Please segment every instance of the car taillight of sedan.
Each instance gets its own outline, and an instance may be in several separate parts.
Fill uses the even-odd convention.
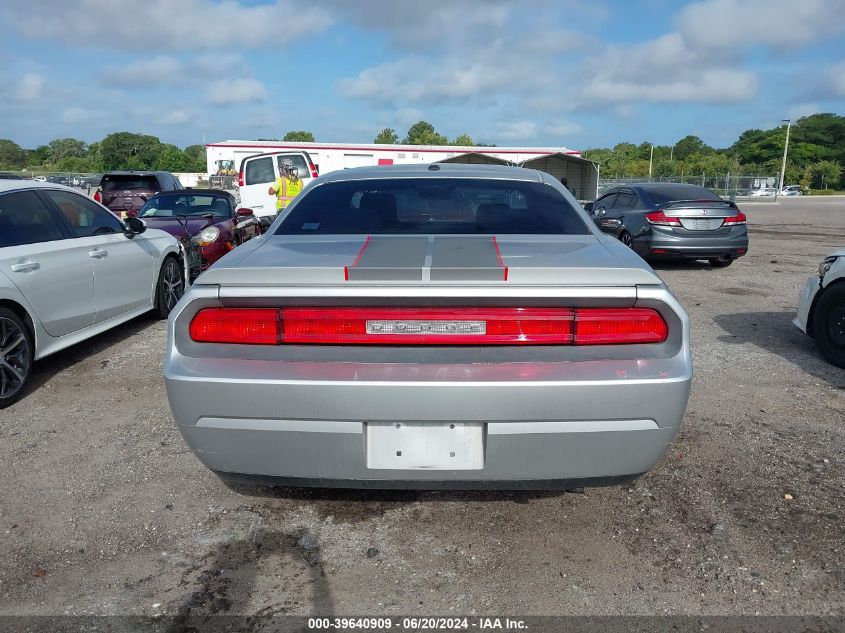
[[[659,209],[644,215],[645,219],[649,224],[661,226],[682,226],[680,217],[667,216],[663,209]],[[735,215],[723,218],[722,226],[733,226],[746,224],[747,219],[744,213],[737,210]]]

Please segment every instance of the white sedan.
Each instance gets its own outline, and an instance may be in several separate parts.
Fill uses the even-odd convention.
[[[134,218],[125,224],[104,207],[69,188],[54,184],[22,180],[0,180],[0,410],[14,403],[24,392],[34,361],[95,335],[146,312],[153,311],[159,318],[166,318],[184,292],[184,272],[179,242],[165,231],[147,230],[142,221]]]
[[[794,324],[807,334],[815,338],[817,344],[824,357],[832,364],[845,368],[845,248],[836,251],[822,261],[819,267],[819,274],[811,276],[806,282],[800,293],[798,311]]]

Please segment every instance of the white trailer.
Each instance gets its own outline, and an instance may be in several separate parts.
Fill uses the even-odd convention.
[[[580,157],[580,152],[563,147],[489,147],[467,146],[438,146],[375,144],[315,143],[295,143],[291,142],[227,140],[206,145],[208,175],[217,174],[220,161],[234,160],[235,169],[239,170],[243,159],[249,156],[270,152],[304,151],[308,153],[321,175],[337,170],[361,166],[439,162],[466,154],[482,154],[494,157],[513,164],[519,164],[532,159],[559,154]]]

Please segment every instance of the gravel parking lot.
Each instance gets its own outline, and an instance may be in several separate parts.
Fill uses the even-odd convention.
[[[750,223],[751,253],[724,270],[704,264],[659,265],[658,271],[691,314],[695,378],[685,425],[675,445],[650,473],[629,485],[570,493],[485,493],[363,492],[279,489],[248,497],[227,488],[193,458],[172,423],[161,376],[166,325],[142,318],[38,363],[33,388],[18,404],[0,413],[0,539],[0,614],[14,614],[338,613],[347,614],[844,614],[845,603],[845,371],[824,363],[811,341],[792,325],[799,287],[827,253],[845,244],[845,198],[798,198],[775,204],[744,204]]]

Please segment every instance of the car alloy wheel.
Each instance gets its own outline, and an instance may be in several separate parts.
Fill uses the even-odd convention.
[[[633,244],[633,240],[631,234],[627,232],[623,232],[619,237],[620,241],[625,245],[631,248]]]
[[[179,266],[175,260],[171,258],[165,265],[162,281],[162,300],[167,311],[170,312],[184,293],[184,284]]]
[[[10,400],[21,391],[30,373],[32,361],[27,334],[21,329],[21,325],[8,317],[0,314],[0,400]]]

